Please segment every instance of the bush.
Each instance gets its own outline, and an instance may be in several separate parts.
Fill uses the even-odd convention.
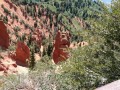
[[[24,25],[26,29],[30,27],[29,26],[28,24],[24,24]]]
[[[24,74],[26,75],[21,74],[23,75],[13,75],[6,77],[1,77],[0,80],[4,82],[3,84],[0,88],[0,90],[18,90],[20,89],[27,90],[25,89],[30,90],[53,90],[57,85],[56,86],[57,82],[55,78],[54,67],[56,66],[52,65],[53,64],[49,61],[50,62],[46,63],[39,61],[36,65],[34,70],[30,70],[30,71],[28,75]]]
[[[6,25],[8,23],[8,19],[6,15],[4,18],[3,16],[3,21]]]
[[[21,30],[19,26],[16,26],[12,29],[16,30],[14,31],[17,32]]]
[[[49,43],[47,51],[47,55],[50,56],[51,56],[52,50],[53,52],[53,47],[52,43]]]
[[[25,24],[24,21],[25,20],[20,20],[20,24]]]
[[[10,15],[10,11],[8,9],[4,8],[4,11],[5,13]]]

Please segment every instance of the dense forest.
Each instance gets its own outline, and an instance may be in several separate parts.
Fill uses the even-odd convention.
[[[52,63],[50,54],[45,54],[40,61],[36,63],[33,61],[29,74],[29,77],[26,78],[34,83],[32,83],[33,86],[31,90],[93,90],[97,88],[112,82],[116,80],[120,79],[120,25],[120,0],[112,0],[111,4],[108,4],[110,5],[104,3],[99,0],[11,0],[12,2],[18,6],[20,5],[24,5],[28,15],[34,18],[36,15],[36,11],[34,7],[34,6],[38,6],[38,13],[38,17],[40,17],[42,13],[39,9],[41,9],[39,7],[42,7],[42,10],[46,10],[47,11],[47,15],[51,18],[51,23],[53,20],[52,15],[56,14],[56,18],[57,22],[55,22],[55,26],[60,29],[59,24],[60,23],[61,23],[65,26],[64,30],[70,30],[72,37],[71,42],[75,42],[86,41],[90,44],[89,45],[84,47],[79,47],[76,49],[68,49],[70,53],[70,57],[67,60],[56,65]],[[25,82],[26,76],[20,76],[20,79],[16,76],[11,76],[6,78],[12,82],[13,82],[13,85],[5,84],[8,86],[5,86],[13,89],[10,89],[11,90],[21,86],[26,83]],[[86,26],[84,27],[79,26],[77,22],[75,21],[74,17],[78,17],[84,21]],[[31,57],[31,63],[33,59],[34,61],[34,52],[32,52]],[[46,52],[52,51],[50,47]],[[72,24],[76,27],[73,27],[71,23],[74,23]],[[35,27],[37,26],[34,23]]]
[[[92,18],[94,17],[95,18],[99,17],[98,16],[97,14],[103,13],[103,9],[101,5],[102,5],[102,1],[101,3],[99,0],[98,1],[88,0],[64,0],[66,1],[62,0],[19,0],[16,2],[15,0],[11,0],[17,4],[29,5],[34,4],[40,4],[44,6],[45,8],[49,9],[54,12],[57,13],[62,13],[62,14],[67,16],[68,17],[72,17],[77,16],[83,18],[83,19]]]

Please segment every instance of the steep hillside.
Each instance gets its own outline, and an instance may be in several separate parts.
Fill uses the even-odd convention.
[[[53,49],[54,51],[53,46],[57,46],[57,53],[66,54],[67,56],[64,57],[68,57],[68,54],[64,52],[64,50],[61,51],[60,47],[68,48],[66,47],[66,44],[69,48],[70,42],[74,41],[78,43],[81,46],[88,45],[88,43],[87,42],[79,43],[79,42],[83,41],[82,31],[90,28],[90,26],[85,20],[85,19],[92,18],[99,18],[98,14],[102,12],[101,6],[99,1],[95,1],[89,0],[85,1],[79,0],[70,0],[66,1],[60,0],[54,1],[56,0],[49,1],[51,0],[44,1],[24,0],[1,0],[0,5],[0,20],[2,20],[7,28],[8,33],[10,40],[8,51],[5,51],[5,53],[9,51],[10,56],[12,59],[16,59],[19,60],[22,56],[21,60],[23,61],[29,58],[29,56],[31,57],[30,59],[34,60],[34,56],[37,55],[39,58],[45,55],[47,55],[51,56]],[[55,39],[58,32],[61,36],[58,35],[59,39]],[[28,48],[30,49],[31,54],[30,56]],[[59,40],[57,44],[55,42],[55,40]],[[26,50],[28,51],[26,55],[24,54]],[[19,52],[20,49],[24,49],[23,51]],[[11,54],[11,53],[15,52],[16,54],[15,55]],[[76,45],[74,44],[73,43],[72,47]],[[98,7],[94,10],[92,10],[96,7]],[[64,39],[68,39],[69,40],[64,40]],[[22,44],[25,43],[26,45]]]
[[[25,5],[19,4],[17,5],[8,0],[2,0],[0,3],[0,20],[2,20],[4,22],[7,29],[10,40],[9,46],[8,50],[4,51],[4,53],[8,53],[13,59],[17,59],[21,57],[19,54],[23,55],[24,51],[23,52],[19,52],[21,45],[25,47],[26,47],[25,50],[27,50],[27,46],[28,46],[30,49],[32,55],[32,51],[35,54],[31,56],[31,58],[35,56],[36,55],[40,57],[44,56],[44,55],[48,54],[51,56],[53,44],[54,44],[54,40],[57,32],[59,31],[63,32],[67,31],[72,34],[73,39],[77,38],[76,37],[76,32],[78,32],[82,29],[83,29],[87,28],[87,24],[84,20],[77,17],[71,18],[61,13],[54,12],[50,9],[49,9],[42,4],[29,4]],[[17,41],[21,41],[28,45],[26,46],[20,42]],[[9,54],[15,52],[17,56],[13,55]],[[5,56],[1,54],[2,59]],[[23,59],[25,59],[25,55],[24,58],[22,55]],[[41,47],[44,47],[44,50],[42,50],[43,48]],[[52,45],[52,47],[48,47]],[[15,50],[16,47],[16,51]],[[17,55],[17,51],[18,53]],[[36,57],[35,58],[36,60]]]
[[[88,25],[85,21],[82,20],[88,20],[89,22],[89,19],[99,19],[104,12],[104,8],[103,10],[104,4],[98,0],[64,0],[66,1],[62,0],[19,0],[15,1],[17,0],[12,0],[13,3],[19,6],[20,5],[24,5],[26,8],[27,13],[29,13],[29,17],[30,16],[34,17],[33,13],[35,13],[34,7],[30,7],[33,6],[38,6],[38,17],[42,16],[41,15],[40,8],[41,6],[43,10],[42,10],[43,12],[45,8],[46,14],[50,19],[50,22],[52,22],[52,16],[51,16],[52,14],[56,16],[56,20],[57,23],[56,23],[54,23],[55,27],[59,28],[61,26],[57,24],[59,21],[61,24],[65,26],[65,29],[67,29],[71,31],[75,34],[75,33],[83,30],[79,24],[81,24],[83,28],[84,27],[89,27],[89,23]],[[77,20],[77,23],[75,19],[76,17],[81,19],[79,20]],[[78,22],[79,21],[81,22]]]
[[[114,31],[115,30],[119,31],[119,23],[115,22],[119,20],[119,12],[119,7],[117,10],[117,6],[120,6],[116,1],[116,3],[112,14],[106,6],[98,0],[1,0],[0,3],[0,75],[18,74],[16,75],[11,75],[12,81],[8,79],[0,79],[0,89],[5,87],[5,90],[9,90],[7,89],[10,88],[10,90],[16,89],[35,90],[33,89],[48,90],[94,90],[95,88],[117,79],[119,79],[119,72],[118,74],[119,68],[119,41],[118,32]],[[26,74],[24,78],[23,75],[17,76],[17,75],[22,73]]]
[[[103,11],[102,7],[101,9],[102,3],[98,0],[16,0],[18,1],[11,0],[17,4],[15,5],[21,4],[25,5],[33,3],[36,4],[40,4],[47,8],[48,8],[54,12],[59,13],[61,13],[67,16],[68,17],[72,17],[77,16],[84,19],[93,18],[98,18],[98,14],[102,13]]]
[[[41,30],[45,35],[45,37],[48,37],[47,32],[48,30],[48,32],[52,32],[53,35],[54,30],[60,29],[63,30],[68,30],[73,31],[78,30],[83,27],[85,27],[85,22],[82,21],[84,20],[77,18],[80,20],[76,20],[76,18],[71,19],[60,13],[58,14],[53,12],[47,8],[45,8],[41,5],[20,5],[16,6],[16,5],[6,0],[5,1],[4,0],[2,4],[1,2],[0,15],[1,15],[0,19],[4,21],[6,24],[8,28],[8,32],[10,29],[10,32],[17,33],[13,35],[19,34],[17,35],[21,37],[25,34],[27,34],[29,35],[31,31],[35,29],[36,28],[42,29]],[[18,31],[16,30],[17,28],[18,30]],[[13,37],[15,37],[14,35]],[[15,32],[16,31],[18,32]]]
[[[73,32],[73,34],[80,33],[78,32],[83,30],[82,26],[83,27],[89,27],[89,23],[88,25],[85,21],[82,20],[88,20],[93,18],[94,19],[99,19],[101,14],[104,12],[103,5],[104,7],[103,3],[98,0],[64,0],[66,1],[62,0],[16,0],[18,1],[14,0],[11,0],[12,2],[18,6],[24,5],[25,6],[26,14],[27,12],[28,16],[37,17],[35,16],[41,17],[41,16],[44,10],[46,14],[46,16],[50,18],[50,24],[51,26],[53,22],[54,24],[54,26],[59,29],[62,24],[63,27],[65,27],[65,30],[69,30]],[[80,20],[76,20],[75,18],[77,17],[79,19],[80,17]],[[34,8],[34,6],[37,6],[37,9]],[[38,13],[36,13],[36,11],[38,8]],[[39,11],[42,10],[42,12]],[[55,20],[52,19],[56,18],[55,19]],[[59,25],[60,23],[61,25]]]

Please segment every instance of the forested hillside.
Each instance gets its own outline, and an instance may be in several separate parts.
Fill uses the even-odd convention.
[[[8,34],[10,35],[11,45],[6,51],[1,49],[0,54],[0,59],[3,59],[2,55],[15,50],[15,46],[16,42],[20,40],[27,44],[28,48],[30,48],[30,59],[28,59],[29,63],[29,73],[26,75],[20,74],[22,75],[10,75],[7,77],[2,77],[1,81],[6,82],[1,84],[0,89],[7,90],[21,89],[30,90],[93,90],[97,88],[112,82],[116,80],[120,79],[120,47],[120,24],[119,26],[120,18],[120,0],[112,0],[112,3],[108,5],[103,3],[99,0],[11,0],[13,6],[17,7],[16,11],[12,9],[7,7],[8,3],[5,2],[1,4],[0,10],[0,18],[5,24],[8,28]],[[61,52],[63,56],[58,56],[58,60],[57,64],[54,60],[54,56],[57,57]],[[36,41],[32,41],[32,35],[38,35]],[[40,52],[42,46],[44,48],[43,53]],[[62,61],[60,57],[66,59]],[[36,55],[41,56],[39,59]],[[42,37],[40,31],[43,35],[43,39]],[[53,51],[57,48],[56,52]],[[60,51],[62,47],[63,51]],[[38,61],[35,61],[37,57]],[[14,36],[16,38],[11,38]],[[22,34],[19,33],[22,32]]]
[[[16,0],[18,1],[13,0],[11,0],[17,4],[21,4],[25,5],[29,4],[29,5],[33,3],[35,4],[39,4],[44,6],[45,8],[49,9],[54,12],[57,13],[61,13],[66,16],[69,17],[74,17],[76,16],[84,19],[93,18],[98,18],[98,14],[103,13],[102,3],[98,0],[99,1],[95,0],[96,1],[90,0]]]

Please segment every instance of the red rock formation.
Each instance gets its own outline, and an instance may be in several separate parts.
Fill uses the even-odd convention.
[[[7,49],[9,46],[9,36],[7,32],[7,29],[4,23],[2,22],[4,21],[0,21],[0,45],[3,49]]]
[[[30,52],[29,47],[22,42],[18,42],[17,45],[16,51],[15,54],[11,54],[10,57],[15,60],[17,61],[15,62],[19,65],[26,66],[28,66],[27,59],[31,58],[30,57]]]
[[[55,42],[53,52],[53,59],[55,63],[56,64],[60,62],[60,61],[64,61],[65,60],[69,57],[69,53],[67,49],[70,45],[70,36],[69,32],[63,32],[65,33],[58,31],[56,37],[55,38]]]

